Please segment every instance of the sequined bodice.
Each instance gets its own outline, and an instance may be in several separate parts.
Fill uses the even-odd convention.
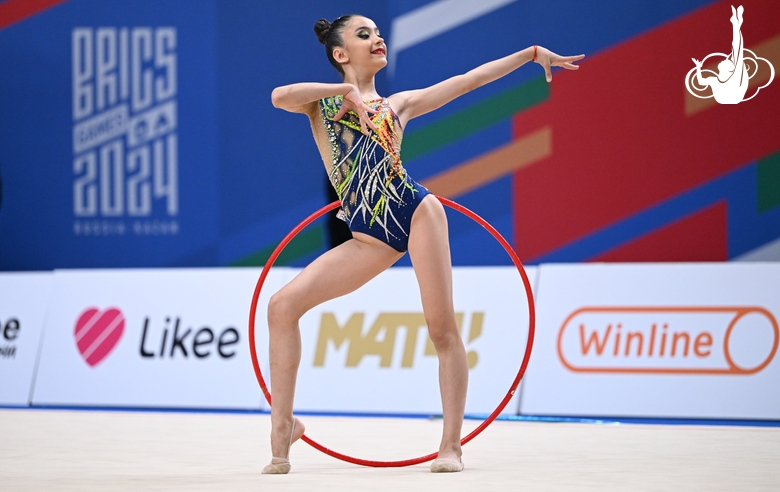
[[[351,111],[338,121],[333,121],[341,106],[343,96],[335,96],[320,100],[321,115],[328,137],[332,157],[329,177],[342,202],[342,209],[347,217],[362,207],[375,216],[387,201],[402,201],[403,189],[407,184],[406,174],[400,159],[401,137],[399,120],[385,98],[365,102],[377,112],[371,117],[377,131],[370,130],[368,135],[362,133],[358,115]]]
[[[379,153],[372,153],[370,159],[372,166],[379,164],[388,165],[395,175],[400,174],[402,167],[400,156],[401,141],[400,122],[385,98],[365,102],[377,112],[370,116],[377,128],[376,132],[370,130],[368,136],[362,133],[359,118],[354,112],[350,111],[340,121],[333,121],[333,117],[338,113],[343,99],[340,95],[320,100],[320,106],[331,149],[331,178],[338,177],[339,166],[344,164],[345,159],[354,153],[355,149],[372,142],[377,145]]]

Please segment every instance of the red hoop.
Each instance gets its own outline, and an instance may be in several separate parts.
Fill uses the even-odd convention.
[[[448,199],[436,196],[442,204],[464,214],[485,228],[503,247],[509,255],[521,276],[526,293],[529,311],[529,329],[525,352],[520,368],[508,392],[493,412],[473,431],[461,439],[461,445],[465,445],[492,423],[509,402],[525,372],[531,355],[535,330],[535,311],[531,286],[527,275],[516,253],[500,233],[482,218],[470,210]],[[270,406],[272,399],[261,372],[255,346],[255,320],[257,304],[263,284],[273,264],[290,241],[313,221],[339,206],[339,201],[335,201],[309,216],[290,232],[275,249],[264,266],[256,286],[252,300],[249,321],[249,341],[251,358],[257,380]],[[349,456],[330,449],[323,446],[304,434],[302,440],[316,449],[335,458],[354,464],[375,467],[401,467],[419,464],[435,459],[439,453],[435,452],[421,457],[397,461],[382,461],[366,460]]]

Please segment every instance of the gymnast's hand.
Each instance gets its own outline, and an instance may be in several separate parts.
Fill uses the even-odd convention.
[[[547,82],[552,82],[552,77],[551,66],[557,66],[562,67],[568,70],[575,70],[579,69],[579,65],[574,65],[572,62],[578,61],[584,58],[585,54],[574,56],[561,56],[545,48],[538,46],[536,56],[536,63],[540,64],[544,69]]]
[[[376,111],[364,103],[357,87],[353,87],[344,95],[341,107],[339,111],[332,120],[339,121],[348,111],[352,111],[358,115],[360,122],[361,130],[364,134],[368,134],[367,127],[375,131],[378,129],[369,117],[369,113],[376,113]]]

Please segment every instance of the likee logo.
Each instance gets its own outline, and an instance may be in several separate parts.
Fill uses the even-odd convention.
[[[94,367],[99,363],[110,353],[120,340],[125,326],[125,318],[120,310],[113,307],[101,312],[98,308],[91,307],[84,311],[79,317],[75,325],[74,334],[76,345],[82,357],[89,366]]]
[[[176,235],[179,231],[178,163],[177,108],[177,33],[174,27],[97,28],[79,27],[72,30],[73,174],[73,233],[78,236],[135,235]]]
[[[388,368],[392,365],[397,334],[400,329],[404,329],[406,334],[401,362],[401,368],[411,368],[414,364],[419,331],[427,327],[424,314],[420,312],[400,313],[380,313],[364,336],[363,332],[365,313],[359,312],[351,315],[344,325],[340,325],[333,313],[323,313],[314,358],[314,367],[325,367],[329,345],[337,350],[346,343],[345,367],[357,367],[365,356],[378,356],[380,368]],[[467,344],[471,343],[482,335],[485,312],[473,312],[470,318],[470,328],[468,333]],[[468,367],[472,369],[478,364],[478,353],[472,350],[467,353]],[[423,356],[436,356],[435,346],[428,336]],[[463,333],[465,313],[456,311],[456,322]]]
[[[752,99],[757,95],[759,91],[769,85],[774,77],[774,66],[766,59],[758,56],[752,51],[744,47],[744,41],[741,31],[744,9],[741,5],[736,9],[732,6],[732,15],[730,19],[732,26],[732,52],[728,55],[721,53],[713,53],[708,55],[702,60],[693,59],[695,66],[687,74],[685,80],[686,87],[690,94],[701,99],[714,98],[719,104],[735,104]],[[760,70],[769,71],[769,77],[766,83],[756,88],[756,92],[745,98],[750,80],[756,76]],[[722,59],[717,65],[717,73],[709,68],[702,68],[709,58]],[[769,68],[763,68],[763,63]]]
[[[574,311],[563,323],[558,334],[557,349],[560,362],[571,371],[589,373],[636,373],[722,375],[744,375],[755,374],[768,366],[776,354],[780,337],[777,320],[769,311],[761,307],[586,307]]]

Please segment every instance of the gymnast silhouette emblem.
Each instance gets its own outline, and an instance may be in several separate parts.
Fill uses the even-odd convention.
[[[712,97],[720,104],[737,104],[751,99],[756,96],[761,89],[769,85],[774,77],[774,68],[768,60],[758,56],[750,50],[744,47],[744,42],[741,30],[744,9],[742,5],[736,9],[732,6],[732,15],[730,19],[732,26],[732,51],[730,55],[719,53],[708,54],[702,61],[692,59],[695,65],[688,73],[685,81],[687,90],[695,97],[704,99]],[[767,66],[770,73],[769,80],[748,97],[745,97],[749,86],[749,81],[759,72],[759,61],[763,61]],[[718,64],[718,73],[708,69],[702,69],[703,64],[710,58],[723,58]],[[712,92],[707,90],[708,86]]]

